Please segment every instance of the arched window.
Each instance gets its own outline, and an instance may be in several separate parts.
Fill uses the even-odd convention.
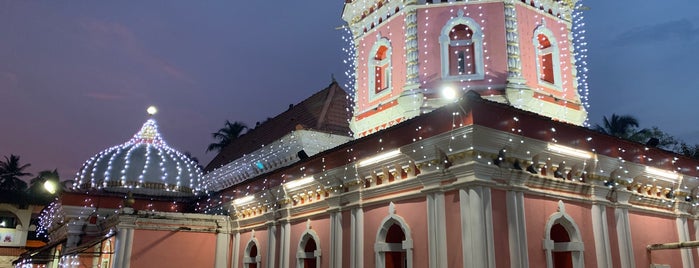
[[[565,208],[563,202],[559,200],[558,207],[558,212],[549,217],[546,227],[546,236],[544,240],[544,248],[546,255],[547,268],[580,268],[584,267],[583,253],[584,247],[577,225],[569,215],[565,212]]]
[[[368,66],[369,66],[368,74],[369,72],[369,99],[372,100],[383,96],[391,92],[392,87],[391,82],[391,72],[392,68],[391,55],[391,45],[388,39],[383,38],[379,35],[377,41],[371,49]]]
[[[483,36],[481,28],[474,20],[468,17],[464,17],[463,11],[459,9],[457,17],[450,19],[442,29],[439,41],[440,43],[442,78],[449,80],[480,80],[484,78],[483,43]]]
[[[377,235],[375,247],[376,257],[376,263],[375,267],[382,268],[413,268],[412,251],[413,243],[410,234],[410,230],[407,224],[402,217],[395,215],[394,203],[390,203],[389,214],[383,221]]]
[[[302,268],[315,268],[320,267],[321,256],[321,252],[319,243],[320,241],[315,231],[311,230],[309,224],[309,227],[304,233],[299,243],[297,254],[297,267]]]
[[[262,259],[258,251],[257,242],[258,241],[254,238],[249,241],[245,251],[245,256],[243,260],[244,266],[246,268],[260,268],[261,266],[261,259]]]
[[[561,77],[561,73],[559,49],[552,32],[542,23],[535,31],[533,40],[536,52],[537,62],[537,74],[539,82],[560,90],[562,82]]]

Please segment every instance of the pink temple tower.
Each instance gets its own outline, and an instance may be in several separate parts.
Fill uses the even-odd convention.
[[[504,103],[560,121],[581,125],[586,120],[587,114],[578,92],[571,27],[575,1],[538,0],[532,1],[505,0],[501,1],[359,0],[346,0],[343,16],[353,34],[356,57],[355,105],[351,125],[355,137],[362,137],[440,107],[468,91],[477,92],[484,98]]]

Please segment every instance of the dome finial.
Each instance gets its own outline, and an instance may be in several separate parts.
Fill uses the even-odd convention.
[[[146,110],[149,115],[152,116],[156,114],[158,110],[157,111],[157,107],[156,107],[152,105],[148,107],[147,110]]]

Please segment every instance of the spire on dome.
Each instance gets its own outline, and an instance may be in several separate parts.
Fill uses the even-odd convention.
[[[154,119],[148,119],[143,125],[140,130],[140,131],[136,133],[133,137],[128,143],[138,144],[139,143],[146,143],[158,145],[166,145],[161,135],[158,130],[158,127]]]

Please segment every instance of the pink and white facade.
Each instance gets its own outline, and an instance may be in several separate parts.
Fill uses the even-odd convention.
[[[574,1],[541,0],[532,2],[491,0],[475,1],[347,0],[343,16],[353,33],[357,57],[354,113],[349,123],[356,138],[293,163],[260,173],[232,184],[222,179],[201,183],[208,194],[188,203],[172,196],[136,199],[132,210],[100,213],[100,229],[114,247],[105,267],[183,266],[192,267],[431,267],[695,267],[699,261],[699,249],[647,251],[650,244],[698,240],[699,230],[697,203],[699,191],[699,161],[594,132],[581,126],[587,115],[577,90],[570,21]],[[83,236],[96,203],[86,195],[62,202],[52,230],[56,241]],[[94,254],[81,262],[80,244],[59,244],[67,249],[62,265],[73,268],[88,262],[101,263]],[[102,207],[120,207],[113,201],[101,201]],[[240,166],[255,166],[255,160]],[[289,148],[277,147],[287,154]]]

